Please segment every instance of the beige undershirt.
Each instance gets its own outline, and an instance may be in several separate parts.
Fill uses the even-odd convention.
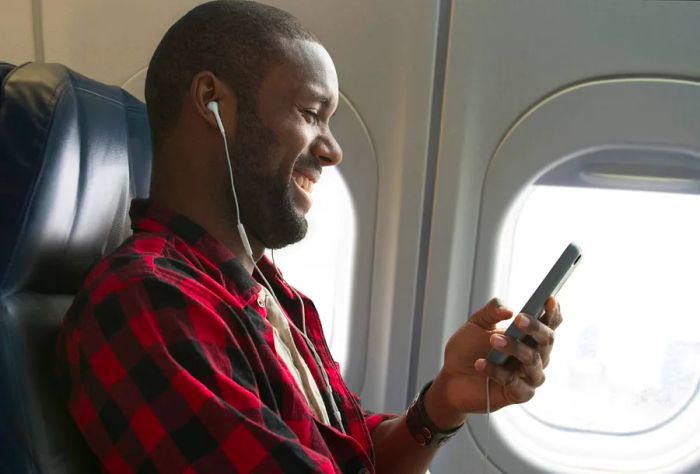
[[[275,299],[270,295],[268,290],[262,288],[259,296],[264,296],[267,313],[267,320],[272,326],[276,351],[289,370],[312,411],[320,421],[329,425],[329,417],[318,387],[315,380],[311,374],[308,366],[299,352],[294,342],[287,317],[278,306]]]

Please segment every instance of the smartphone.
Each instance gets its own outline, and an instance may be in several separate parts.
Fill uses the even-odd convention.
[[[578,264],[582,256],[581,249],[574,243],[570,243],[553,266],[524,306],[521,312],[539,319],[544,315],[544,307],[547,299],[551,296],[555,296]],[[514,322],[505,330],[505,335],[527,343],[532,339],[521,331]],[[498,365],[504,365],[511,356],[493,349],[487,354],[487,360],[492,363]]]

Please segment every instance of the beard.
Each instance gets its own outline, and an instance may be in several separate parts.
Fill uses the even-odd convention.
[[[275,159],[274,150],[279,143],[271,129],[263,124],[255,112],[247,107],[241,107],[237,129],[233,142],[229,147],[232,167],[241,220],[248,234],[256,239],[269,249],[278,249],[300,241],[307,234],[308,226],[306,218],[294,205],[294,182],[284,169],[272,165]],[[234,211],[233,198],[229,191],[230,200]]]

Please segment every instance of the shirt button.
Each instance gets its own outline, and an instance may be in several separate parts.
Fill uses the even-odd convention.
[[[265,301],[264,296],[260,295],[259,295],[257,299],[257,303],[260,308],[261,306],[261,308],[265,306]]]

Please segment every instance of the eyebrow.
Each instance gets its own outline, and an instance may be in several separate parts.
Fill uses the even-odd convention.
[[[324,106],[329,106],[330,102],[330,97],[324,94],[320,93],[316,91],[312,91],[313,100],[314,100],[320,103]],[[329,118],[333,118],[335,116],[337,112],[339,107],[336,106],[335,110],[333,112],[329,117]]]
[[[311,93],[313,100],[319,102],[324,105],[328,105],[330,102],[330,97],[322,93],[320,93],[316,91],[312,91]]]

